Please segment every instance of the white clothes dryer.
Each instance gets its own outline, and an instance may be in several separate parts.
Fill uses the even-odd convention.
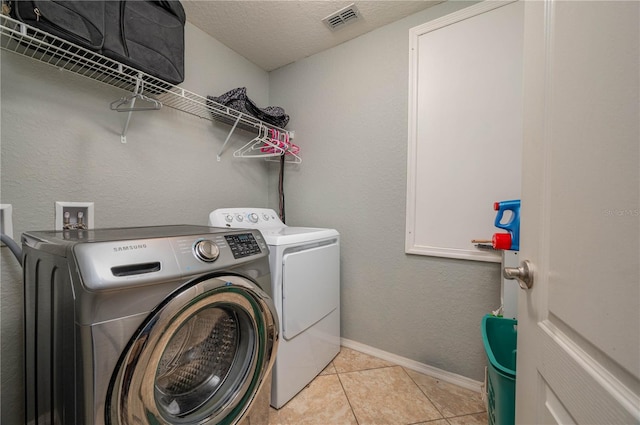
[[[284,224],[272,209],[248,208],[226,208],[213,211],[209,217],[209,225],[221,227],[259,229],[270,250],[269,259],[272,282],[272,295],[279,319],[281,338],[273,371],[271,405],[279,409],[307,385],[330,363],[340,350],[340,234],[334,229],[299,227],[291,227]]]

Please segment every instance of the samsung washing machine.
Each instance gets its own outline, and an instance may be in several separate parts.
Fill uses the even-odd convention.
[[[209,217],[209,224],[222,227],[259,229],[269,247],[272,284],[272,295],[280,321],[281,337],[274,367],[271,397],[271,405],[279,409],[314,379],[333,359],[340,352],[340,234],[334,229],[286,226],[272,209],[248,208],[227,208],[213,211]]]
[[[268,424],[271,373],[279,338],[279,327],[275,307],[270,296],[270,274],[267,245],[259,231],[222,229],[184,225],[117,229],[28,232],[22,236],[24,257],[26,362],[26,424],[90,425],[95,424]]]

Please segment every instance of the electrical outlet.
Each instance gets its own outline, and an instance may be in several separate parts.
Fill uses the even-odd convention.
[[[94,202],[65,202],[59,201],[55,203],[56,208],[55,221],[55,230],[72,229],[90,229],[94,228]]]
[[[12,239],[13,239],[13,234],[12,213],[12,204],[0,204],[0,231]],[[3,246],[5,244],[0,244]]]

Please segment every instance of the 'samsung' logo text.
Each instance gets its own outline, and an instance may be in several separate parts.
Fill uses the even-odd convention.
[[[114,252],[121,252],[130,251],[147,248],[147,245],[143,243],[144,244],[138,244],[126,245],[115,247],[113,248]]]

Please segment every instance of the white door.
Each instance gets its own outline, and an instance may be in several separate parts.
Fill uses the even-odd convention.
[[[640,423],[640,251],[639,182],[640,2],[611,2],[545,1],[526,3],[525,19],[523,184],[521,258],[530,260],[535,270],[533,288],[520,292],[519,303],[516,422],[520,424],[564,423],[593,424]]]

